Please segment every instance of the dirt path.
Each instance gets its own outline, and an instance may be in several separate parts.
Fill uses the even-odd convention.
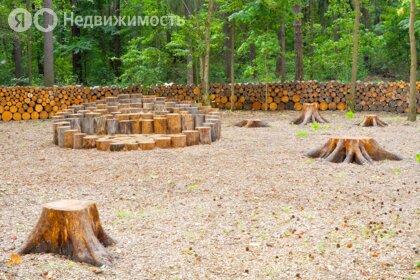
[[[36,279],[50,276],[54,279],[292,279],[419,279],[420,272],[415,266],[420,260],[420,167],[414,156],[420,152],[420,123],[407,124],[404,117],[383,113],[380,117],[392,125],[386,128],[362,128],[354,125],[362,114],[351,120],[345,118],[343,113],[322,113],[333,122],[314,131],[311,127],[301,128],[289,124],[297,112],[269,113],[240,113],[224,113],[222,140],[209,146],[197,146],[180,149],[108,153],[91,150],[66,150],[52,146],[50,122],[37,121],[0,123],[0,279]],[[41,204],[54,199],[91,199],[97,202],[103,224],[110,235],[119,243],[109,249],[116,258],[114,267],[94,272],[90,266],[69,261],[61,257],[49,255],[26,255],[20,264],[7,267],[9,256],[22,244],[39,217]],[[328,163],[304,158],[304,153],[323,144],[332,135],[372,136],[386,149],[403,157],[403,162],[382,162],[367,166]],[[232,127],[235,122],[253,116],[270,122],[270,128],[248,129]]]

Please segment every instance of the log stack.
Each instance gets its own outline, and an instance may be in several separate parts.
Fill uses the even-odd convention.
[[[119,88],[115,86],[107,87],[95,87],[91,88],[79,86],[56,87],[52,88],[17,87],[0,87],[0,120],[7,121],[16,120],[43,119],[51,118],[58,112],[66,110],[70,107],[94,102],[105,98],[136,93],[143,94],[147,92],[152,97],[143,99],[144,105],[138,100],[133,102],[137,108],[142,108],[144,112],[149,111],[158,112],[164,111],[164,101],[156,102],[155,97],[162,97],[179,102],[196,102],[200,100],[202,90],[201,86],[168,84],[161,86],[154,86],[147,88],[136,85],[126,88]],[[346,110],[346,97],[349,93],[350,85],[334,81],[325,82],[309,81],[300,82],[244,84],[235,84],[235,97],[231,98],[231,88],[229,84],[211,84],[209,89],[212,108],[230,109],[233,101],[235,109],[252,110],[302,110],[303,103],[318,103],[320,111],[329,110]],[[409,84],[402,81],[392,82],[368,83],[359,82],[357,86],[356,99],[356,111],[382,111],[404,113],[408,111],[408,102]],[[417,112],[420,113],[420,93],[417,101]],[[119,107],[114,107],[109,110],[118,111]],[[420,82],[417,82],[417,88],[420,92]]]
[[[222,109],[230,109],[233,101],[235,109],[256,110],[301,110],[304,103],[318,103],[320,110],[346,110],[346,97],[349,93],[350,89],[350,85],[341,83],[336,81],[322,82],[312,81],[301,81],[300,82],[245,84],[234,84],[235,92],[234,100],[231,100],[231,88],[229,84],[211,84],[209,90],[212,103],[212,107]],[[366,83],[359,82],[357,85],[356,99],[356,110],[361,111],[383,111],[403,113],[408,111],[408,100],[409,84],[402,81],[396,82]],[[201,90],[201,86],[188,85],[187,86],[171,84],[163,86],[155,86],[150,88],[149,92],[156,95],[171,98],[178,100],[194,100],[198,102]],[[420,94],[418,99],[418,113],[420,113]],[[420,93],[420,81],[416,86]]]
[[[123,94],[116,97],[109,96],[95,102],[88,102],[81,105],[74,105],[56,114],[53,118],[53,142],[60,147],[78,149],[91,149],[96,148],[101,151],[116,151],[149,150],[156,147],[163,148],[175,148],[203,144],[209,144],[221,138],[221,122],[218,110],[213,108],[189,101],[179,101],[169,100],[163,97],[145,96],[139,93]]]

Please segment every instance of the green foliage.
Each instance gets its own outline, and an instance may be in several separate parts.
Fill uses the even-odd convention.
[[[305,137],[306,137],[310,134],[306,131],[299,131],[296,133],[296,137],[302,138]]]
[[[317,122],[313,122],[315,123],[311,123],[311,126],[312,130],[316,131],[320,129],[320,124]]]
[[[416,154],[416,159],[420,164],[420,154]]]
[[[348,111],[347,113],[346,111],[345,117],[348,119],[354,119],[355,117],[355,116],[354,112],[350,111]]]

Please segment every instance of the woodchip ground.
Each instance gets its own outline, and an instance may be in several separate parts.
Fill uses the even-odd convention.
[[[296,279],[419,279],[420,272],[415,266],[420,260],[420,166],[414,156],[420,152],[420,123],[407,123],[404,116],[382,113],[378,115],[391,126],[383,128],[364,128],[355,125],[365,114],[356,114],[356,119],[347,119],[342,112],[322,112],[323,116],[331,122],[327,125],[300,127],[289,124],[299,112],[252,113],[248,112],[227,113],[223,114],[222,140],[212,144],[176,149],[113,153],[94,150],[75,150],[63,149],[52,145],[51,121],[35,121],[0,123],[0,279]],[[48,254],[24,255],[21,263],[8,266],[7,261],[25,240],[39,217],[42,204],[59,199],[84,199],[96,201],[105,230],[119,242],[109,250],[116,259],[113,267],[96,268]],[[382,147],[403,157],[403,161],[376,162],[372,165],[336,164],[304,157],[305,152],[322,145],[333,135],[373,136]],[[253,129],[233,127],[235,123],[247,118],[258,118],[269,122],[270,127]]]

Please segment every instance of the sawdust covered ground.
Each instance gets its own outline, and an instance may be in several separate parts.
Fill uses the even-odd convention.
[[[298,128],[289,124],[298,112],[264,113],[237,112],[223,114],[224,122],[222,140],[211,145],[180,149],[108,153],[91,150],[71,150],[61,149],[51,144],[51,123],[39,121],[0,123],[0,279],[168,279],[418,279],[420,275],[415,263],[420,262],[420,165],[414,158],[420,152],[420,124],[406,123],[403,116],[381,113],[380,117],[392,125],[385,128],[363,128],[353,125],[363,117],[358,113],[355,119],[346,119],[343,113],[323,112],[324,116],[332,122],[327,126]],[[41,204],[55,199],[90,199],[97,202],[103,224],[108,233],[119,242],[109,249],[115,258],[114,266],[97,269],[49,254],[25,255],[19,264],[8,266],[7,261],[27,237],[40,215]],[[385,149],[403,156],[403,161],[379,162],[369,166],[349,164],[335,164],[305,158],[304,153],[323,144],[332,135],[373,136]],[[248,118],[259,118],[270,123],[270,128],[248,129],[232,127],[233,123]]]

